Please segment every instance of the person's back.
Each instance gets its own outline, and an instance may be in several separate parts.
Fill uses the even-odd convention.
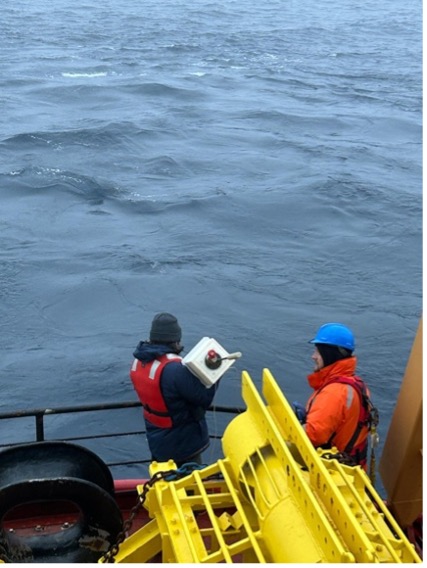
[[[209,446],[209,436],[205,413],[213,400],[218,384],[208,389],[182,364],[180,354],[182,350],[181,342],[181,329],[175,317],[166,313],[156,314],[153,320],[150,333],[150,341],[140,341],[134,352],[135,359],[129,374],[143,407],[147,438],[153,461],[166,461],[172,458],[178,465],[190,461],[197,461],[201,464],[201,453]]]
[[[309,342],[316,346],[312,357],[316,369],[306,378],[314,391],[307,403],[305,410],[305,431],[315,447],[329,448],[334,446],[356,463],[365,467],[368,443],[369,423],[369,392],[364,383],[356,374],[357,359],[353,354],[355,346],[353,333],[349,329],[341,324],[332,323],[321,326],[315,338]]]

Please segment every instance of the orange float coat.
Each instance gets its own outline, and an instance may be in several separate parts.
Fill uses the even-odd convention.
[[[335,447],[341,452],[345,451],[347,445],[356,431],[361,413],[361,400],[356,388],[349,385],[337,382],[340,378],[344,378],[349,382],[356,382],[355,374],[357,363],[355,356],[340,360],[311,374],[307,377],[310,385],[315,391],[307,402],[307,415],[305,427],[307,434],[314,446]],[[366,446],[369,426],[365,425],[361,430],[352,447]]]
[[[142,404],[145,419],[160,428],[171,428],[173,424],[172,418],[168,410],[161,388],[160,381],[164,367],[172,361],[182,362],[182,358],[173,354],[167,353],[147,363],[143,363],[136,358],[130,372],[130,376],[135,389]]]

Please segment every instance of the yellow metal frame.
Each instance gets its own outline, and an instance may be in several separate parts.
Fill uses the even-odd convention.
[[[177,481],[157,481],[148,492],[145,505],[152,519],[147,525],[125,540],[116,556],[116,562],[147,562],[160,552],[163,563],[383,563],[422,562],[381,500],[362,468],[342,465],[335,459],[327,459],[326,452],[315,450],[269,370],[264,368],[262,380],[263,401],[248,373],[242,373],[242,395],[248,409],[231,421],[223,436],[224,458]],[[153,462],[149,474],[176,468],[173,462],[160,464]]]

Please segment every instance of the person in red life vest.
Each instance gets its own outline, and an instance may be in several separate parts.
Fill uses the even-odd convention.
[[[311,358],[314,362],[314,372],[307,376],[309,385],[315,390],[304,407],[294,402],[294,409],[300,421],[304,424],[306,433],[315,447],[330,448],[335,447],[354,465],[360,465],[366,469],[368,442],[368,434],[370,429],[372,404],[369,398],[369,392],[365,384],[356,374],[357,359],[353,354],[355,347],[354,335],[349,328],[339,323],[328,323],[320,327],[315,337],[310,341],[315,347]]]
[[[176,317],[169,313],[158,313],[152,321],[149,341],[140,341],[133,354],[135,358],[130,371],[130,378],[143,407],[143,412],[146,428],[146,434],[153,461],[167,461],[172,458],[179,468],[185,462],[202,463],[202,453],[209,445],[209,436],[205,413],[212,402],[220,381],[207,389],[190,370],[182,364],[180,354],[183,349],[181,342],[181,329]]]

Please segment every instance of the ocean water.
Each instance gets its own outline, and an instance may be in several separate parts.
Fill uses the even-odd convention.
[[[136,399],[128,375],[135,343],[147,337],[153,314],[169,310],[180,319],[186,352],[204,336],[214,337],[227,349],[244,354],[223,379],[216,402],[241,406],[240,375],[245,368],[259,387],[263,368],[270,369],[289,400],[305,401],[310,393],[305,377],[312,369],[310,340],[323,322],[340,321],[350,326],[356,335],[359,374],[367,380],[381,413],[380,434],[384,441],[422,309],[422,9],[421,1],[318,2],[273,0],[265,4],[249,0],[199,1],[73,0],[3,0],[0,45],[0,339],[2,392],[0,411],[131,400]],[[80,419],[55,418],[51,435],[80,431]],[[0,425],[2,441],[20,436],[20,430]],[[142,423],[139,410],[125,415]],[[215,417],[211,428],[216,429],[224,417]]]

